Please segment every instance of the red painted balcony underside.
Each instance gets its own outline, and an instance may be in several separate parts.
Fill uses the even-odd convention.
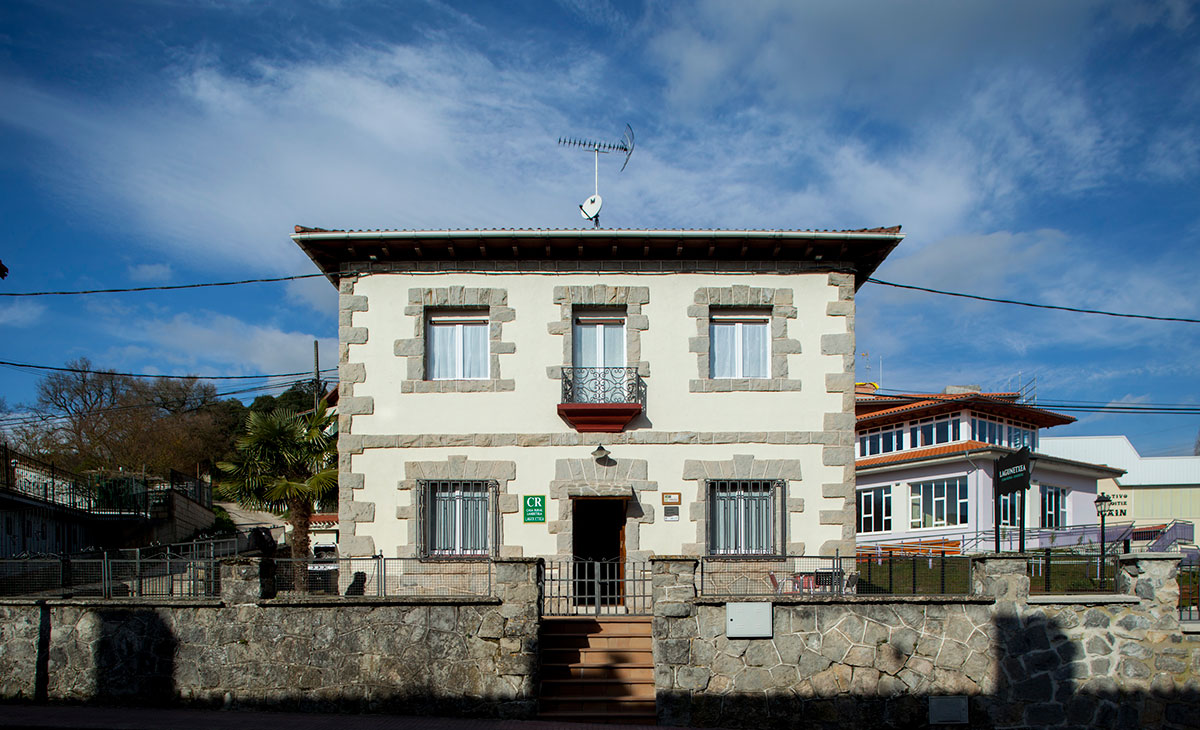
[[[638,403],[597,404],[593,403],[562,403],[557,406],[558,414],[580,433],[619,433],[637,416],[643,411],[643,406]]]

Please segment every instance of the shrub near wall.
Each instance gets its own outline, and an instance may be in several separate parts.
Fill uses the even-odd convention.
[[[731,640],[726,635],[725,599],[697,596],[695,560],[662,560],[655,563],[654,643],[660,723],[680,725],[736,727],[903,728],[928,726],[928,697],[955,694],[969,697],[970,727],[1129,727],[1194,728],[1200,713],[1200,642],[1186,640],[1176,614],[1175,556],[1137,555],[1124,559],[1116,596],[1030,597],[1023,558],[983,557],[975,563],[975,597],[923,599],[856,597],[773,600],[773,639]]]
[[[353,598],[261,600],[258,562],[244,561],[222,565],[222,599],[189,603],[122,599],[101,603],[76,600],[7,602],[0,606],[0,698],[165,705],[179,703],[281,709],[372,711],[525,717],[534,713],[538,614],[536,562],[517,560],[496,563],[495,598],[402,600]]]

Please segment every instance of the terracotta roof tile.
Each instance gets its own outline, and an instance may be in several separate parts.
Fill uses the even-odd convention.
[[[970,440],[966,441],[915,450],[908,450],[856,460],[856,468],[865,468],[882,465],[950,455],[985,449],[1000,448],[985,442]]]

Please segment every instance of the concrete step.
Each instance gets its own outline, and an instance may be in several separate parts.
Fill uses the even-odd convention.
[[[565,698],[592,697],[653,699],[655,695],[654,680],[620,680],[604,678],[598,679],[587,679],[572,678],[568,679],[543,679],[541,686],[541,697],[543,701]]]

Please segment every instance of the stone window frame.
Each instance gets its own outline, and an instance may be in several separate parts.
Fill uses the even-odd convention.
[[[443,393],[498,392],[515,390],[515,380],[501,377],[501,355],[510,355],[516,352],[515,343],[503,341],[503,323],[515,320],[515,310],[507,306],[507,290],[500,288],[450,287],[410,287],[404,314],[412,318],[415,337],[395,340],[394,355],[407,359],[405,378],[400,384],[400,393]],[[489,331],[489,377],[485,379],[448,379],[430,380],[427,376],[426,339],[430,310],[446,312],[461,310],[487,311]]]
[[[549,334],[563,336],[563,361],[561,365],[547,366],[547,374],[550,379],[561,380],[563,369],[573,367],[573,321],[578,309],[624,309],[626,340],[626,366],[636,368],[639,375],[644,378],[650,375],[649,363],[641,359],[641,333],[649,328],[648,317],[642,313],[642,307],[650,302],[649,286],[613,286],[598,284],[587,285],[556,286],[553,291],[553,301],[560,306],[560,319],[549,322],[547,327]]]
[[[801,390],[801,380],[788,377],[788,356],[802,352],[799,340],[787,337],[787,320],[797,320],[798,312],[793,303],[793,288],[752,287],[747,285],[735,285],[728,287],[705,287],[697,289],[694,296],[694,304],[688,307],[687,314],[696,321],[697,335],[689,340],[689,351],[697,355],[698,377],[689,381],[689,391],[697,393],[743,391],[775,392]],[[712,309],[759,310],[769,314],[770,378],[711,378],[710,373],[710,326]]]
[[[523,556],[523,547],[519,545],[506,545],[504,541],[503,516],[520,512],[520,496],[511,490],[511,484],[516,478],[516,462],[472,460],[465,456],[453,455],[442,461],[404,461],[404,478],[397,483],[397,491],[409,493],[409,504],[397,506],[396,518],[407,521],[406,543],[397,547],[397,557],[421,557],[421,528],[418,511],[419,499],[417,492],[426,481],[490,481],[495,483],[496,533],[493,538],[492,555],[503,558]],[[429,557],[430,562],[445,558]]]
[[[744,560],[770,556],[724,555],[712,556],[708,554],[708,481],[713,480],[777,480],[783,482],[783,507],[779,526],[782,555],[804,555],[806,546],[804,542],[789,542],[788,526],[791,515],[803,513],[805,509],[805,498],[791,496],[800,490],[792,482],[801,483],[802,461],[792,459],[757,459],[752,455],[734,455],[731,459],[718,461],[685,460],[682,477],[683,481],[696,481],[697,498],[691,503],[689,517],[696,525],[696,542],[683,545],[684,554],[718,559]]]

